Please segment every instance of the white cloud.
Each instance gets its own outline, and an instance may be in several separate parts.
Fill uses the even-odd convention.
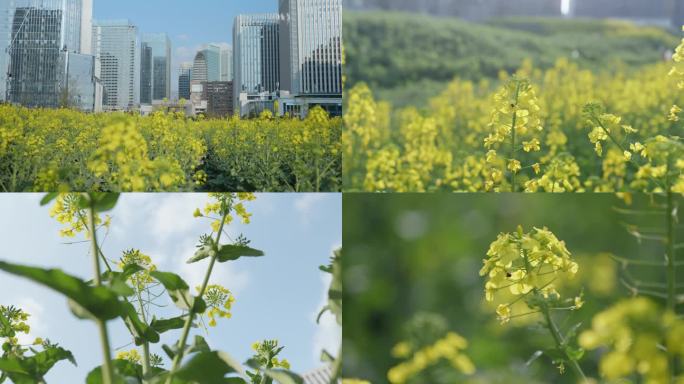
[[[294,205],[295,209],[300,215],[302,219],[305,223],[309,221],[311,216],[315,211],[318,205],[326,198],[325,194],[317,193],[304,193],[294,201]]]

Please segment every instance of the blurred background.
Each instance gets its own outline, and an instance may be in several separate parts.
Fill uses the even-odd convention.
[[[359,82],[368,83],[376,96],[397,106],[425,106],[429,98],[438,95],[454,77],[470,80],[496,79],[500,71],[514,72],[526,58],[537,68],[548,69],[559,58],[567,58],[594,72],[614,71],[617,66],[633,69],[668,59],[677,43],[684,20],[684,0],[345,0],[344,29],[346,60],[347,88]]]
[[[466,352],[477,368],[477,374],[466,378],[447,368],[422,374],[408,383],[576,383],[571,371],[561,375],[546,354],[526,365],[536,351],[553,346],[548,330],[540,328],[534,319],[499,325],[493,306],[484,302],[484,280],[478,273],[490,243],[502,232],[514,232],[519,224],[526,230],[546,226],[565,243],[580,267],[577,277],[562,287],[575,294],[584,288],[585,306],[560,323],[564,332],[573,324],[582,323],[580,330],[588,327],[593,315],[630,294],[624,283],[636,279],[655,282],[664,281],[664,271],[659,268],[642,267],[624,270],[616,258],[662,260],[664,249],[662,242],[643,239],[645,233],[657,233],[665,224],[665,215],[658,211],[659,199],[640,194],[624,200],[609,194],[389,194],[345,194],[343,198],[344,298],[347,313],[343,325],[344,377],[362,378],[375,383],[387,383],[387,370],[403,361],[392,357],[391,351],[396,344],[418,334],[456,332],[470,341]],[[597,377],[597,352],[588,352],[580,362],[587,375]],[[638,215],[627,215],[622,209],[643,212]],[[641,242],[629,232],[642,234]],[[676,230],[681,239],[682,226]]]

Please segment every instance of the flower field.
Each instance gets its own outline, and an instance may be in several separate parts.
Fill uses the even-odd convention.
[[[526,61],[512,76],[502,71],[497,81],[453,80],[442,93],[431,99],[425,109],[410,107],[395,110],[387,103],[376,100],[369,87],[360,82],[346,94],[344,145],[344,184],[346,190],[399,192],[440,191],[514,191],[537,192],[684,191],[683,163],[684,146],[680,139],[684,130],[679,120],[684,97],[681,81],[682,48],[678,48],[673,62],[653,64],[635,69],[617,65],[609,71],[595,72],[583,69],[567,59],[559,59],[551,69],[541,70]]]
[[[69,110],[40,110],[0,105],[0,191],[47,191],[64,190],[87,191],[188,191],[193,190],[226,191],[338,191],[341,187],[341,163],[339,146],[342,122],[339,118],[329,118],[324,111],[314,110],[306,120],[282,119],[266,115],[254,120],[190,120],[181,114],[159,113],[146,117],[121,114],[85,114]]]

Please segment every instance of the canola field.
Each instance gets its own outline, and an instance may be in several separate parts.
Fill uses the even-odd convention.
[[[512,75],[501,72],[498,82],[485,79],[478,82],[456,78],[439,94],[430,100],[427,108],[408,107],[394,110],[390,104],[376,99],[368,86],[360,82],[348,91],[345,100],[344,165],[344,190],[391,192],[453,191],[578,192],[663,191],[684,192],[684,148],[680,106],[684,106],[683,73],[684,48],[680,45],[671,61],[653,64],[636,69],[617,66],[609,71],[598,73],[582,69],[568,59],[559,59],[551,69],[540,70],[527,61]]]
[[[341,161],[340,140],[343,122],[338,118],[330,118],[323,110],[313,110],[306,120],[278,118],[266,113],[257,119],[192,120],[179,113],[158,113],[145,117],[122,114],[85,114],[70,110],[29,109],[0,104],[0,191],[177,191],[337,191],[341,189]]]

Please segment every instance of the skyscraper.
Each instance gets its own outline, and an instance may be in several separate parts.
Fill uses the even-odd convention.
[[[233,41],[234,57],[234,102],[240,103],[240,93],[245,93],[249,95],[274,92],[278,90],[279,84],[279,18],[278,14],[259,14],[257,15],[241,15],[236,17],[234,25]]]
[[[206,56],[204,51],[201,51],[196,54],[192,68],[191,80],[193,81],[204,82],[208,81],[208,73]]]
[[[100,61],[100,78],[104,89],[103,104],[104,110],[129,110],[135,107],[139,102],[139,51],[137,47],[137,27],[133,25],[127,20],[118,20],[114,21],[98,21],[94,23],[92,37],[92,52]]]
[[[233,81],[233,56],[232,47],[221,47],[221,81],[225,82],[226,81]]]
[[[1,11],[10,16],[8,54],[2,61],[10,63],[7,72],[7,88],[10,101],[29,106],[54,107],[59,105],[60,82],[62,75],[60,71],[64,68],[60,65],[60,52],[81,52],[82,19],[87,17],[83,0],[15,0],[10,4],[5,0],[3,5],[8,7]]]
[[[280,48],[282,65],[280,74],[281,88],[295,94],[307,95],[336,94],[342,94],[342,57],[341,53],[342,33],[342,0],[279,0],[280,22],[281,31]]]
[[[207,75],[208,81],[219,81],[221,77],[221,47],[214,44],[210,44],[203,50],[207,64]]]
[[[140,58],[141,58],[140,89],[140,103],[151,104],[153,100],[169,99],[171,95],[171,43],[167,34],[163,33],[156,34],[145,34],[142,38]]]
[[[192,63],[182,63],[179,69],[178,92],[179,99],[190,100],[191,90],[190,84],[192,75],[193,67]]]
[[[81,53],[86,54],[91,54],[92,46],[92,24],[93,4],[93,0],[82,0],[81,28],[80,47]]]
[[[0,1],[0,101],[6,100],[7,95],[6,91],[7,79],[7,75],[9,64],[9,56],[8,51],[11,35],[11,21],[13,17],[14,0],[7,0],[5,1]]]

